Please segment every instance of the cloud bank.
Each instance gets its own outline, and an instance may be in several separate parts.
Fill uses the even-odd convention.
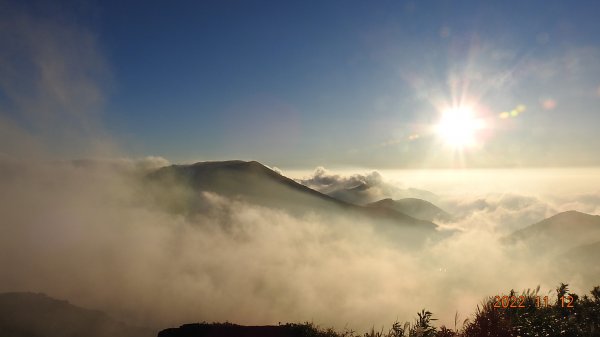
[[[87,307],[98,308],[138,324],[165,326],[197,321],[228,321],[246,324],[274,324],[287,321],[313,321],[320,324],[361,329],[390,323],[396,319],[410,320],[423,306],[432,311],[445,323],[451,322],[457,310],[465,318],[484,296],[511,289],[533,288],[539,284],[546,290],[565,280],[565,275],[553,269],[549,259],[533,256],[523,247],[501,245],[497,228],[498,210],[519,212],[532,207],[530,198],[498,198],[495,212],[483,212],[477,208],[457,224],[463,231],[418,251],[402,249],[370,223],[357,223],[343,216],[291,215],[280,210],[258,206],[209,193],[189,190],[189,186],[171,186],[162,190],[149,190],[144,182],[145,166],[71,162],[31,164],[13,161],[0,164],[0,210],[3,215],[0,231],[0,267],[5,275],[0,282],[0,291],[40,291]],[[160,193],[161,200],[178,198],[181,194],[192,193],[204,207],[200,213],[182,215],[156,204],[151,193]]]

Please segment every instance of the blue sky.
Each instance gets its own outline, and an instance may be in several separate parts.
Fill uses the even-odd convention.
[[[64,35],[64,29],[85,32],[85,40],[92,39],[93,55],[82,55],[102,62],[81,62],[80,51],[74,47],[60,48],[66,54],[75,49],[65,66],[76,63],[68,78],[84,76],[101,92],[102,102],[94,103],[103,131],[123,153],[131,156],[160,155],[174,162],[229,159],[255,159],[277,167],[354,166],[389,168],[573,166],[599,165],[597,127],[600,123],[600,21],[596,19],[600,5],[593,1],[218,1],[142,2],[103,1],[99,2],[65,2],[57,5],[4,3],[4,7],[27,15],[28,20],[55,28],[38,30]],[[449,147],[434,130],[444,110],[460,101],[486,122],[486,130],[477,135],[476,145],[466,148]],[[3,81],[2,113],[34,134],[40,131],[21,121],[8,80]],[[77,45],[81,36],[76,37],[63,43]],[[517,109],[519,116],[498,117]],[[73,157],[86,154],[81,149],[72,151]]]

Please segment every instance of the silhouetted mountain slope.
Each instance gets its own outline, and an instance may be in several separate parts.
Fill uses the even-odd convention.
[[[593,284],[597,284],[600,277],[600,241],[575,247],[562,254],[560,254],[556,260],[556,264],[560,266],[562,271],[565,275],[578,275],[582,280],[587,281]]]
[[[153,330],[142,328],[132,327],[114,320],[105,314],[99,311],[84,309],[74,306],[65,301],[56,300],[42,294],[26,293],[2,293],[0,297],[0,336],[5,337],[73,337],[77,336],[96,337],[150,337],[156,334]]]
[[[572,248],[593,243],[600,240],[600,216],[592,215],[575,211],[566,211],[558,214],[515,232],[507,238],[509,242],[524,241],[529,245],[536,249],[540,248],[561,251],[566,251]]]
[[[388,208],[405,214],[418,219],[430,221],[440,220],[441,221],[449,221],[453,218],[448,213],[430,202],[421,199],[411,198],[406,198],[398,200],[394,200],[387,198],[368,204],[367,207],[377,207]]]
[[[233,198],[240,198],[252,203],[268,207],[280,208],[295,213],[305,213],[309,211],[323,212],[329,214],[361,216],[371,219],[388,221],[400,225],[417,227],[428,230],[434,230],[437,226],[431,222],[419,220],[392,209],[379,207],[364,207],[351,204],[334,198],[314,190],[276,172],[255,161],[225,161],[221,162],[202,162],[190,165],[174,165],[162,168],[150,174],[150,180],[159,186],[185,186],[192,188],[194,192],[207,191]],[[189,201],[184,203],[186,208],[194,203]],[[186,198],[193,198],[193,195],[187,195]]]
[[[564,256],[568,258],[573,258],[577,256],[583,256],[591,262],[593,261],[597,264],[600,260],[600,241],[590,244],[584,245],[573,248],[566,252]]]
[[[274,206],[278,204],[287,205],[295,203],[303,205],[308,204],[318,206],[326,204],[347,208],[348,204],[318,192],[296,182],[274,171],[255,161],[246,161],[234,161],[210,162],[201,162],[190,165],[174,165],[162,168],[151,175],[155,178],[162,178],[170,176],[181,182],[198,190],[214,192],[229,197],[242,197],[250,201]]]

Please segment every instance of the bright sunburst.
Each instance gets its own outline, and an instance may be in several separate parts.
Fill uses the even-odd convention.
[[[455,107],[447,110],[443,112],[441,119],[437,125],[436,130],[438,134],[443,140],[447,144],[455,148],[467,148],[478,144],[477,135],[479,130],[483,129],[484,125],[483,121],[477,118],[471,108],[467,107]]]

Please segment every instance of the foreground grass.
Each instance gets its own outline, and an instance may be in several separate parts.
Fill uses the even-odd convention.
[[[525,291],[520,295],[511,290],[507,295],[509,300],[512,296],[518,300],[514,302],[517,307],[511,308],[494,297],[485,299],[482,304],[478,306],[472,318],[464,321],[461,327],[456,326],[452,329],[442,326],[438,328],[433,324],[435,320],[432,313],[424,310],[418,313],[414,322],[394,323],[388,331],[378,331],[372,330],[361,335],[351,331],[338,332],[332,329],[322,329],[310,323],[300,324],[287,324],[286,326],[294,336],[318,337],[478,337],[482,336],[497,337],[512,337],[593,336],[600,336],[600,287],[596,287],[590,292],[591,296],[585,295],[581,297],[574,293],[570,293],[566,284],[561,284],[556,290],[556,297],[552,296],[545,301],[544,296],[539,295],[539,288]]]

